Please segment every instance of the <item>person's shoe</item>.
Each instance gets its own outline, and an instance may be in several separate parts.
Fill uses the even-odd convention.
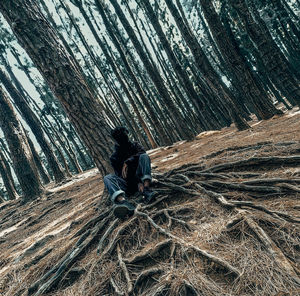
[[[118,218],[124,218],[127,216],[131,216],[134,214],[135,206],[126,200],[124,200],[120,202],[116,202],[113,210],[113,214]]]
[[[145,187],[143,193],[143,202],[146,204],[152,203],[155,199],[158,194],[158,192],[151,190],[149,187]]]

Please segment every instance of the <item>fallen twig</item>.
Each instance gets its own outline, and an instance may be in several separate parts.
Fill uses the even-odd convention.
[[[124,273],[127,283],[127,293],[131,293],[133,289],[132,281],[131,281],[126,264],[124,262],[121,253],[120,247],[118,244],[117,249],[117,253],[120,266]]]

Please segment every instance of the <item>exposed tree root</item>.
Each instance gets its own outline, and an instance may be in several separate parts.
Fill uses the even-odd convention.
[[[226,208],[243,207],[247,207],[254,208],[261,211],[265,212],[275,217],[280,219],[284,219],[289,222],[295,223],[299,223],[300,221],[299,219],[290,216],[284,213],[270,210],[265,207],[258,205],[257,205],[250,201],[229,201],[222,195],[218,193],[211,191],[205,189],[198,184],[195,184],[198,189],[202,192],[213,198],[218,203]]]
[[[240,212],[241,212],[240,210],[236,216],[227,223],[225,227],[226,231],[231,231],[237,227],[244,219]]]
[[[163,211],[165,215],[168,219],[168,223],[167,227],[170,228],[171,228],[172,224],[172,220],[173,221],[177,223],[182,225],[190,231],[192,230],[192,228],[188,223],[183,220],[170,216],[169,211],[166,209],[163,210]]]
[[[289,191],[294,192],[292,191],[300,193],[300,187],[295,186],[291,184],[285,183],[281,183],[277,185],[278,187],[286,189]]]
[[[154,207],[155,206],[156,206],[161,202],[167,199],[168,198],[170,197],[167,195],[165,195],[157,199],[152,203],[148,205],[143,207],[143,210],[148,210]]]
[[[132,257],[130,258],[124,259],[124,262],[131,264],[133,264],[144,260],[148,258],[152,258],[153,257],[162,250],[162,249],[170,246],[172,242],[172,239],[167,239],[158,243],[154,246],[150,248],[146,248],[144,249],[140,252],[136,254]]]
[[[213,158],[226,152],[233,151],[235,151],[235,154],[240,153],[238,154],[245,152],[245,151],[254,150],[254,151],[263,147],[287,147],[293,145],[299,145],[299,143],[294,141],[290,141],[292,142],[281,142],[277,143],[269,142],[263,142],[252,145],[240,146],[231,147],[223,149],[220,150],[204,156],[203,155],[202,160],[209,159]],[[171,170],[165,174],[166,177],[170,177],[169,176],[179,172],[195,171],[195,169],[202,169],[204,168],[202,164],[201,165],[197,164],[186,164],[182,166]],[[295,150],[299,152],[299,149]]]
[[[244,208],[243,207],[253,208],[264,212],[276,218],[283,220],[285,220],[292,223],[300,223],[300,219],[298,219],[284,213],[278,211],[274,211],[270,210],[263,206],[252,203],[254,202],[242,201],[231,201],[232,204],[238,207]]]
[[[102,250],[105,239],[107,239],[107,238],[111,233],[117,224],[118,220],[119,219],[115,219],[110,225],[105,232],[101,238],[99,242],[98,248],[97,249],[97,253],[100,254]]]
[[[147,214],[140,211],[138,206],[135,211],[136,214],[143,217],[156,229],[163,234],[173,239],[178,243],[184,246],[186,246],[194,250],[202,256],[207,258],[215,263],[219,264],[220,265],[230,272],[237,276],[240,276],[240,272],[234,267],[224,260],[213,255],[204,250],[203,250],[196,246],[190,244],[186,242],[182,239],[174,235],[165,229],[155,223],[152,218],[150,218]]]
[[[140,273],[139,274],[135,281],[134,287],[133,290],[136,291],[140,287],[142,282],[146,280],[148,278],[156,274],[161,274],[165,271],[164,270],[163,268],[155,267],[154,268],[150,268],[145,270]]]
[[[168,290],[168,286],[160,283],[154,286],[150,289],[145,292],[147,293],[143,293],[142,296],[153,296],[166,295]]]
[[[283,253],[266,233],[251,217],[244,214],[243,215],[245,220],[249,226],[257,236],[259,239],[263,244],[267,250],[273,257],[278,266],[284,270],[300,285],[300,280],[297,275],[295,271],[291,265],[289,261]]]
[[[241,184],[235,183],[223,182],[212,180],[214,181],[209,181],[207,184],[212,188],[214,188],[218,190],[223,189],[229,189],[239,191],[255,192],[270,193],[282,193],[281,189],[273,186],[258,186]],[[204,187],[207,183],[203,183]]]
[[[87,230],[94,226],[94,225],[100,221],[101,221],[110,214],[112,213],[110,212],[112,211],[108,210],[106,211],[100,215],[93,218],[88,221],[83,227],[78,230],[72,238],[76,237],[82,234]],[[108,220],[109,219],[105,220],[108,221]],[[111,217],[110,215],[109,217]]]
[[[85,252],[88,248],[97,250],[96,262],[88,266],[92,269],[113,266],[107,274],[103,289],[114,295],[250,295],[255,290],[252,295],[276,295],[280,289],[288,289],[293,294],[300,284],[295,250],[300,246],[297,236],[297,229],[300,219],[295,214],[296,209],[278,199],[289,195],[296,199],[300,191],[300,178],[291,178],[284,176],[274,176],[266,173],[275,168],[284,167],[293,167],[300,164],[300,155],[288,156],[256,157],[206,167],[204,162],[199,164],[188,164],[164,174],[157,173],[153,185],[160,195],[151,205],[137,205],[134,216],[122,221],[113,217],[106,197],[101,200],[102,213],[81,227],[72,238],[80,236],[74,248],[29,289],[28,295],[41,295],[53,290],[68,270]],[[267,147],[273,148],[274,144],[266,142],[217,152],[202,159],[210,159],[226,151],[237,153]],[[256,256],[249,264],[249,247]],[[280,143],[284,148],[294,143]],[[277,238],[269,234],[277,230]],[[286,243],[284,247],[279,244],[282,240]],[[292,224],[294,233],[288,229]],[[263,275],[271,276],[265,279]]]
[[[177,192],[180,192],[185,193],[190,195],[194,195],[197,196],[198,194],[198,192],[194,190],[187,189],[181,186],[177,185],[173,183],[159,182],[158,183],[158,184],[172,189]]]
[[[108,245],[107,246],[100,255],[99,261],[100,260],[106,255],[111,253],[114,249],[116,245],[121,234],[126,230],[129,225],[133,223],[136,219],[136,217],[132,217],[127,221],[122,224],[115,230],[113,235]],[[99,247],[98,248],[99,250]]]
[[[119,288],[113,279],[114,278],[110,278],[110,282],[116,294],[121,296],[124,295],[125,295]]]
[[[237,146],[226,148],[210,154],[203,157],[203,159],[209,159],[219,155],[225,152],[232,151],[239,153],[251,150],[257,150],[263,147],[273,146],[271,147],[278,146],[289,146],[300,143],[293,141],[290,142],[281,142],[277,143],[269,142],[263,142],[252,145],[241,146]]]
[[[52,268],[39,280],[32,285],[28,290],[28,295],[32,295],[36,296],[45,294],[45,293],[53,288],[62,278],[65,273],[87,248],[99,234],[105,226],[109,219],[109,217],[100,222],[95,225],[93,229],[89,229],[84,232],[78,240],[75,245],[73,249],[64,256],[63,259]]]
[[[196,290],[194,286],[193,286],[185,280],[184,279],[183,284],[180,291],[179,290],[180,295],[184,295],[197,296],[199,294],[197,290]]]
[[[203,177],[207,179],[212,178],[228,179],[231,177],[229,176],[224,174],[210,173],[202,173],[198,171],[188,171],[184,173],[188,176],[194,176]]]
[[[294,156],[289,156],[285,157],[281,156],[263,157],[254,157],[244,160],[232,162],[224,163],[226,164],[221,164],[205,169],[201,171],[202,173],[207,172],[219,172],[229,170],[244,169],[244,170],[249,168],[250,167],[256,167],[256,168],[260,166],[265,168],[266,167],[270,166],[274,168],[275,167],[288,166],[296,166],[300,164],[300,158],[299,154]]]
[[[300,184],[300,178],[293,179],[277,178],[269,178],[271,179],[266,178],[264,179],[255,179],[244,181],[243,180],[242,184],[250,185],[265,184],[283,183],[293,183]]]
[[[121,254],[120,246],[118,244],[117,249],[117,251],[119,263],[120,266],[123,271],[124,274],[127,282],[127,292],[128,294],[132,292],[133,288],[132,282],[127,268],[126,264],[125,264]]]

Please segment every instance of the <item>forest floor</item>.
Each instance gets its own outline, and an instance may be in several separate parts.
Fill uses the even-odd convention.
[[[22,206],[18,200],[0,204],[0,296],[31,295],[97,296],[115,295],[300,295],[300,214],[300,111],[295,109],[266,121],[253,121],[249,130],[238,132],[232,127],[202,133],[193,141],[184,141],[149,151],[154,172],[154,186],[160,194],[153,205],[139,205],[134,215],[123,222],[113,217],[107,195],[103,190],[103,182],[96,169],[85,172],[58,186],[50,185],[46,196]]]

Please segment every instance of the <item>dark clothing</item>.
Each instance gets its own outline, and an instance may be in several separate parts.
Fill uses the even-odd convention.
[[[120,177],[122,177],[122,170],[124,162],[128,165],[128,170],[127,179],[130,183],[130,181],[135,181],[136,170],[138,166],[139,156],[145,152],[144,148],[139,144],[136,142],[127,141],[129,142],[125,143],[121,146],[117,144],[115,146],[115,151],[112,155],[110,159],[110,161],[116,175]]]
[[[134,155],[134,160],[138,161],[137,162],[136,169],[134,173],[134,177],[128,178],[125,181],[122,177],[120,172],[120,176],[116,174],[109,174],[104,177],[104,183],[108,191],[112,201],[113,202],[118,195],[122,194],[131,195],[135,193],[138,189],[138,182],[143,183],[147,179],[151,181],[151,165],[149,156],[145,153],[138,155]]]
[[[147,178],[151,180],[151,173],[150,158],[145,152],[144,148],[136,142],[132,142],[127,140],[121,141],[121,145],[117,144],[115,146],[115,150],[110,159],[111,164],[114,170],[115,174],[112,174],[105,176],[104,181],[105,185],[108,190],[112,200],[117,196],[124,193],[129,196],[135,193],[138,189],[138,183]],[[127,178],[123,180],[122,173],[122,169],[125,162],[128,167],[127,174]]]

